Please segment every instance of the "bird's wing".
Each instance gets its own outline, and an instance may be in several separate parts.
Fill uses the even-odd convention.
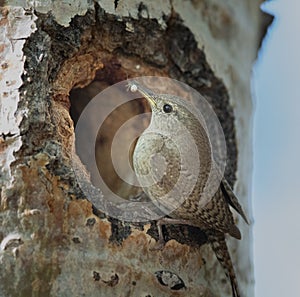
[[[223,178],[220,185],[221,190],[226,200],[229,204],[231,206],[239,213],[247,224],[249,224],[249,222],[237,198],[233,192],[230,186],[227,181]]]

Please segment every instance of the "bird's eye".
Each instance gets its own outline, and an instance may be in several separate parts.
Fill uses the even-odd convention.
[[[171,113],[173,109],[173,107],[169,104],[165,104],[163,107],[163,111],[166,113]]]

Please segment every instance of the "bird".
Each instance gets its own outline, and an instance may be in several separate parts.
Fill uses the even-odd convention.
[[[157,248],[162,249],[165,243],[162,226],[169,224],[174,225],[182,224],[200,228],[205,233],[212,248],[219,262],[223,266],[226,276],[230,279],[233,297],[241,297],[240,291],[235,272],[225,238],[227,234],[237,239],[241,239],[241,233],[235,223],[230,207],[239,213],[246,223],[249,224],[248,220],[242,207],[226,179],[220,173],[213,156],[211,144],[205,123],[197,113],[196,108],[189,102],[180,97],[174,95],[157,93],[133,79],[128,85],[129,89],[133,92],[138,91],[140,95],[146,99],[151,108],[151,115],[150,124],[138,138],[133,154],[133,168],[144,192],[156,206],[163,210],[166,215],[157,221],[158,235]],[[212,171],[214,174],[212,180],[210,175]]]

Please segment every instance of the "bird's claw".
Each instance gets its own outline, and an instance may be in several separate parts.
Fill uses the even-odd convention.
[[[150,248],[150,251],[158,251],[162,250],[165,246],[166,243],[164,239],[159,239],[155,244],[154,246]]]

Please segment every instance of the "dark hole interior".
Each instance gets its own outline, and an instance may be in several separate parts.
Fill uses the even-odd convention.
[[[94,186],[100,187],[98,173],[108,188],[106,193],[105,189],[101,188],[102,192],[107,195],[111,191],[123,198],[128,199],[133,197],[142,192],[141,188],[130,184],[121,178],[125,175],[129,181],[134,179],[132,167],[132,155],[137,138],[135,136],[138,130],[144,130],[149,123],[150,115],[143,113],[151,111],[143,98],[133,100],[125,103],[117,107],[105,117],[104,121],[100,127],[97,127],[97,116],[107,113],[107,109],[114,105],[115,98],[106,98],[94,111],[86,126],[86,141],[80,143],[76,142],[76,150],[82,162],[90,174],[91,181]],[[75,127],[82,112],[94,97],[106,88],[110,86],[110,82],[103,80],[96,79],[87,86],[83,88],[72,89],[69,96],[71,104],[70,111]],[[89,166],[89,162],[85,162],[88,152],[95,155],[96,162],[96,166]],[[96,143],[92,143],[90,135],[95,130],[97,134]],[[79,144],[84,147],[82,154],[77,149]],[[114,146],[112,152],[112,143],[117,140],[117,145]],[[116,164],[119,171],[117,172],[115,168]],[[112,154],[114,159],[114,164],[112,161]],[[125,126],[119,131],[123,124]],[[143,116],[134,117],[141,114]],[[121,176],[117,173],[122,172]]]

